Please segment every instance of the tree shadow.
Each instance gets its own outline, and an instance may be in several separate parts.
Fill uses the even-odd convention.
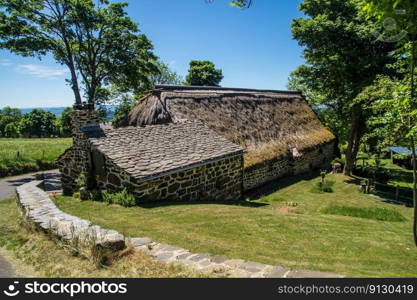
[[[263,197],[267,196],[279,190],[297,183],[303,181],[310,180],[316,178],[320,175],[318,170],[317,172],[312,172],[294,176],[290,176],[279,179],[274,180],[261,186],[257,188],[252,189],[244,193],[244,198],[253,201],[258,200]]]
[[[15,178],[5,179],[5,180],[10,186],[14,186],[16,187],[34,180],[36,179],[36,176],[33,174],[28,174],[27,176],[23,175],[17,178]],[[39,172],[39,174],[43,173],[46,178],[51,178],[51,179],[56,177],[56,180],[60,180],[59,179],[60,174],[55,172],[50,172],[47,171],[43,172]]]

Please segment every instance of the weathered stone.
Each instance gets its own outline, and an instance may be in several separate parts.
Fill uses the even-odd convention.
[[[288,278],[339,278],[344,277],[334,273],[320,272],[305,270],[292,270],[288,272],[285,277]]]
[[[213,263],[220,264],[224,263],[229,260],[228,258],[219,256],[214,256],[216,257],[212,257],[211,260]]]
[[[131,238],[130,241],[133,246],[139,246],[146,245],[152,242],[153,241],[149,238],[145,238],[147,237],[143,238]]]
[[[198,262],[209,258],[210,257],[209,254],[197,254],[193,256],[188,259],[195,262]]]
[[[115,186],[115,187],[120,186],[121,182],[120,178],[114,174],[113,175],[112,173],[108,175],[108,179],[109,183],[110,183]]]
[[[275,266],[267,275],[268,278],[281,278],[285,276],[290,270],[286,268],[278,266]]]
[[[168,192],[170,193],[174,193],[179,189],[180,185],[181,184],[176,183],[171,185],[168,187]]]

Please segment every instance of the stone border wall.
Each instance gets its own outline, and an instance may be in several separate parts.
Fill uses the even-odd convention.
[[[208,254],[197,253],[193,253],[186,249],[156,242],[148,238],[132,238],[128,240],[128,245],[132,245],[135,250],[151,255],[155,259],[161,262],[184,266],[205,273],[217,274],[220,276],[247,278],[328,278],[344,277],[333,273],[327,273],[304,270],[294,270],[279,266],[275,266],[238,259],[230,259],[226,257],[212,256]],[[125,247],[125,238],[116,231],[103,229],[98,226],[93,226],[90,222],[60,211],[46,193],[38,187],[43,181],[34,181],[17,187],[16,191],[18,198],[18,205],[25,219],[44,231],[49,232],[64,240],[69,241],[80,237],[94,235],[97,237],[97,247],[113,250],[122,249]]]
[[[293,176],[308,172],[317,169],[329,169],[334,153],[334,142],[322,145],[318,148],[309,150],[296,156],[292,155],[282,156],[272,160],[255,165],[244,170],[243,175],[243,187],[244,191],[253,189],[263,185],[273,180],[279,179],[285,176]]]
[[[17,200],[23,219],[37,228],[45,232],[53,235],[61,240],[70,244],[82,253],[86,253],[85,257],[89,255],[88,251],[99,250],[107,253],[124,249],[126,246],[124,236],[113,230],[107,230],[91,224],[90,222],[65,213],[58,209],[55,204],[49,197],[47,193],[38,187],[43,181],[32,181],[16,188]]]

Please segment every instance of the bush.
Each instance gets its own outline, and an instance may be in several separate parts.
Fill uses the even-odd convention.
[[[331,193],[333,192],[333,188],[332,188],[335,183],[334,181],[328,180],[324,180],[324,182],[317,182],[311,190],[311,192],[316,193]]]
[[[117,204],[126,207],[131,207],[136,205],[136,201],[135,196],[128,192],[128,191],[125,187],[124,189],[120,191],[115,193],[111,193],[107,191],[101,191],[102,201],[111,204]]]
[[[81,173],[76,180],[76,183],[79,188],[86,187],[87,187],[87,176],[83,173]]]

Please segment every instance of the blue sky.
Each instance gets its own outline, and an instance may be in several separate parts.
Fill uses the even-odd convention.
[[[223,70],[224,78],[221,85],[227,87],[237,87],[267,89],[285,89],[289,73],[302,63],[301,48],[291,37],[290,23],[293,18],[302,16],[297,8],[301,0],[254,0],[254,6],[246,10],[238,10],[230,7],[227,0],[216,0],[210,5],[204,0],[131,0],[128,9],[129,15],[140,24],[140,28],[154,44],[154,52],[174,70],[183,76],[187,74],[189,60],[210,60]],[[40,61],[34,58],[23,58],[4,51],[0,51],[0,107],[8,106],[17,107],[39,107],[70,106],[73,102],[73,94],[64,81],[69,75],[66,67],[56,64],[51,57],[46,57]]]

